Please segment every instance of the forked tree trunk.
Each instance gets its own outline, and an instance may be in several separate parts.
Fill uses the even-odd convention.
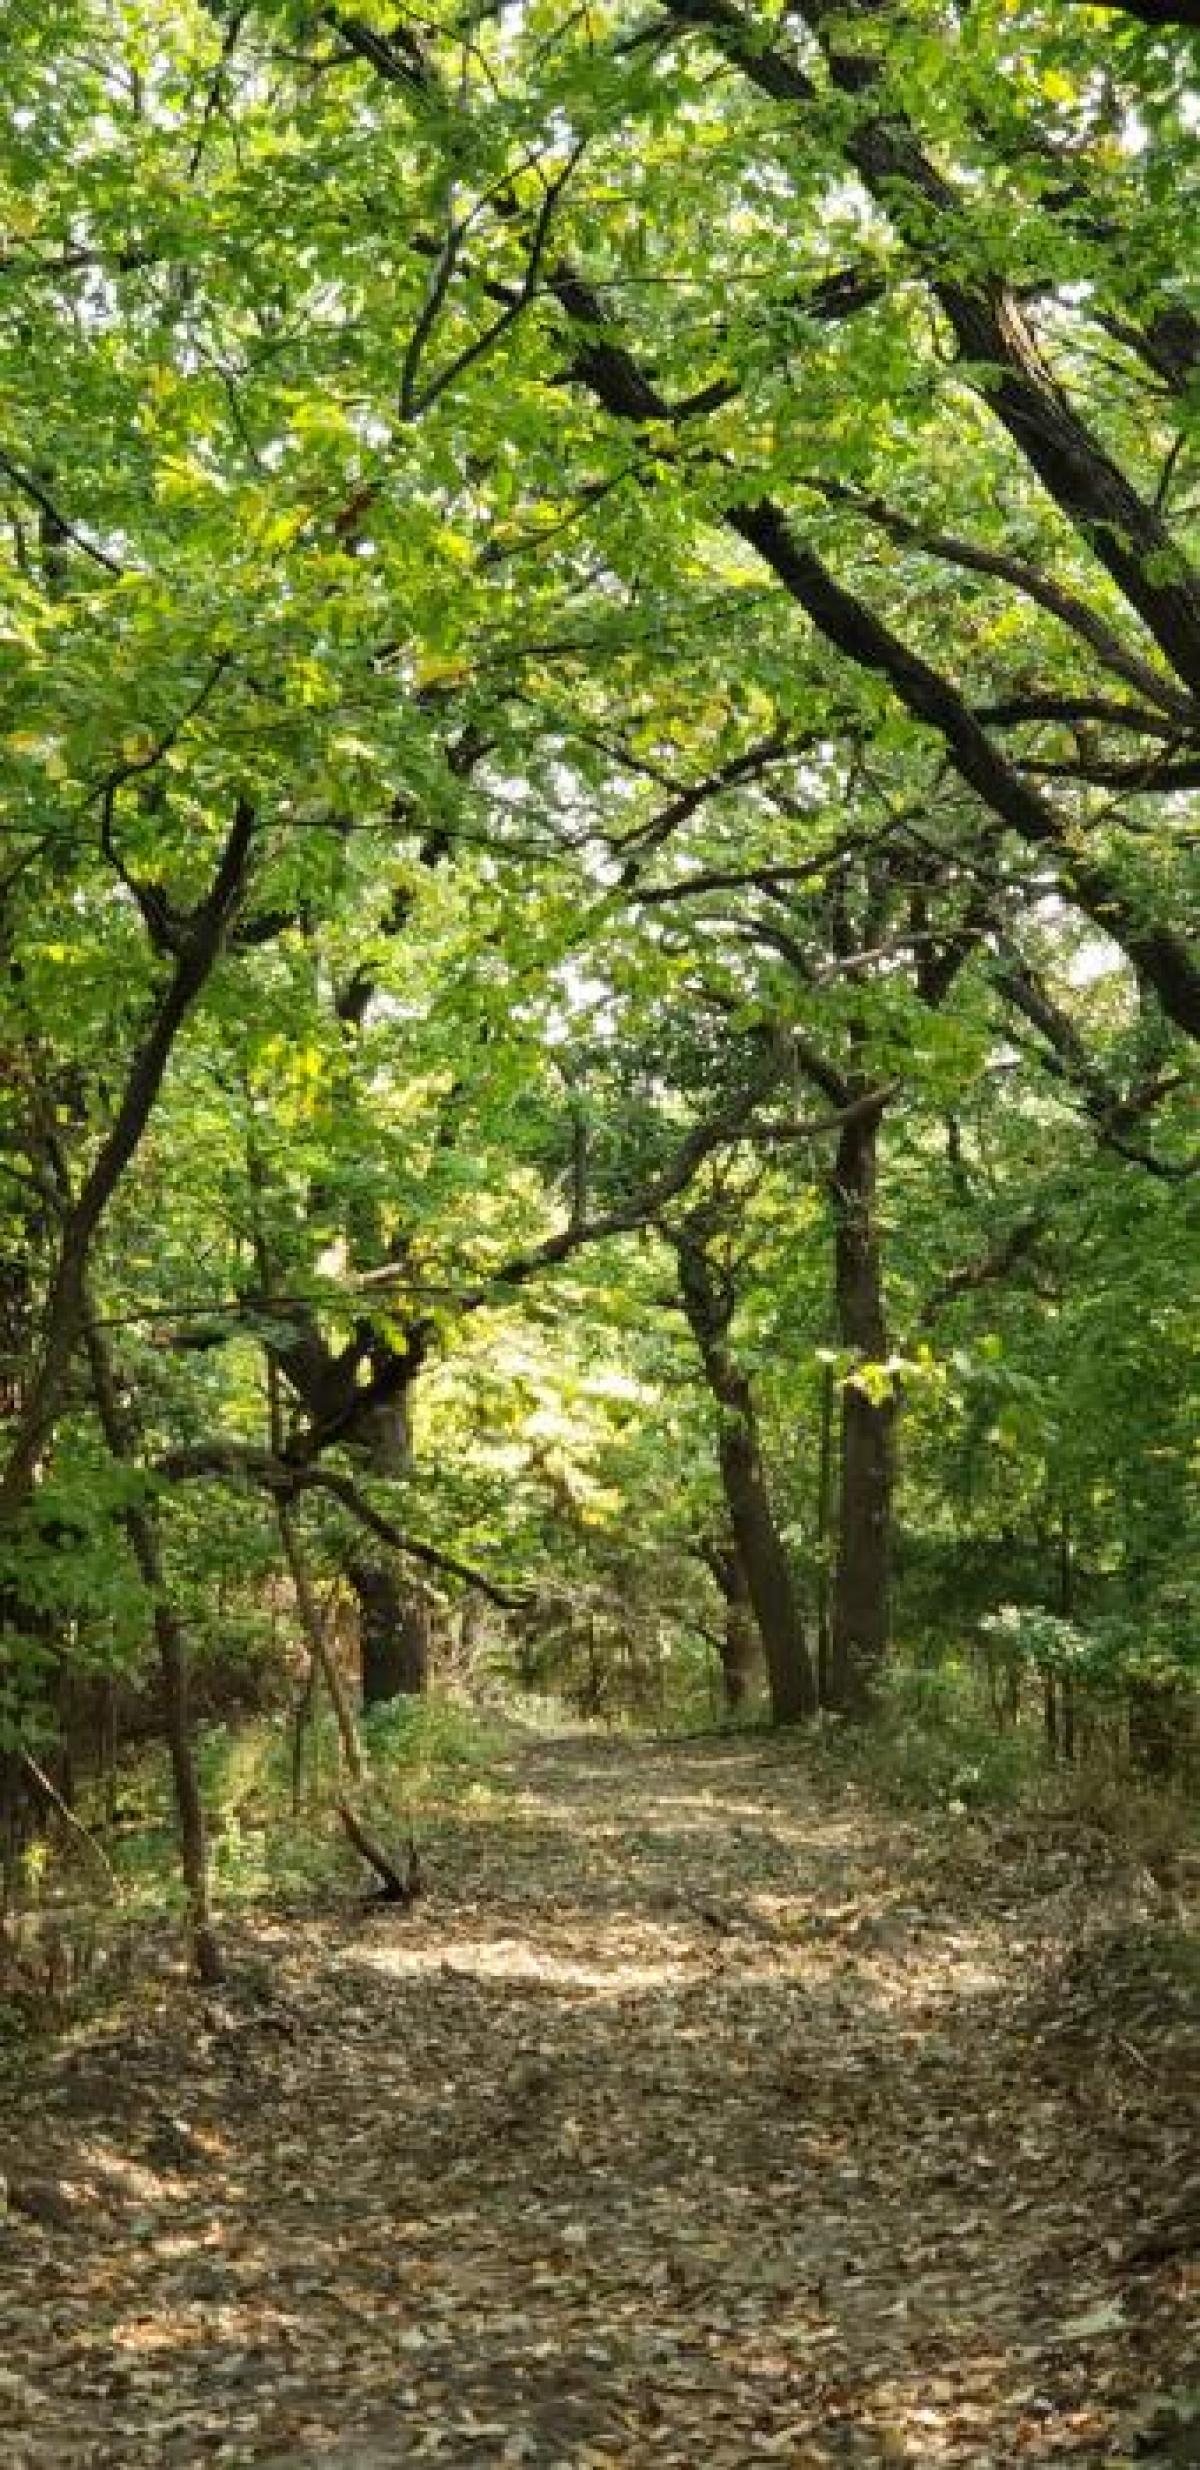
[[[679,1263],[682,1301],[720,1417],[718,1451],[724,1498],[766,1661],[771,1718],[777,1726],[802,1721],[816,1711],[815,1681],[789,1559],[775,1519],[762,1457],[753,1394],[749,1379],[727,1345],[727,1334],[733,1311],[733,1295],[718,1276],[700,1238],[686,1230],[670,1232]]]
[[[896,1402],[893,1393],[880,1397],[860,1386],[851,1373],[842,1390],[839,1538],[833,1594],[829,1697],[831,1706],[853,1716],[867,1712],[889,1649],[890,1630]],[[875,1202],[879,1119],[875,1114],[856,1117],[841,1132],[831,1186],[834,1216],[836,1299],[840,1342],[858,1363],[881,1365],[889,1355]]]

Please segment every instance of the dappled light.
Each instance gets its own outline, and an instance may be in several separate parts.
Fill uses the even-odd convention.
[[[350,1962],[390,1974],[409,1977],[433,1971],[479,1981],[511,1981],[567,1995],[578,1992],[618,2000],[634,1992],[660,1989],[687,1978],[688,1968],[684,1961],[673,1961],[665,1948],[660,1961],[648,1963],[620,1955],[618,1938],[607,1961],[601,1945],[590,1964],[524,1942],[498,1938],[477,1940],[456,1939],[452,1953],[435,1947],[421,1950],[395,1945],[359,1951]]]
[[[0,2470],[1090,2470],[1200,2470],[1200,177],[1200,0],[29,0],[4,12],[0,279]]]
[[[81,2031],[50,2073],[8,2085],[0,2111],[6,2150],[29,2156],[0,2252],[10,2324],[20,2325],[30,2428],[53,2390],[58,2433],[32,2463],[188,2463],[223,2443],[239,2461],[356,2467],[408,2460],[604,2464],[967,2465],[1107,2459],[1137,2426],[1149,2355],[1177,2374],[1188,2355],[1186,2284],[1174,2265],[1133,2261],[1169,2203],[1187,2138],[1199,2041],[1165,1974],[1109,1953],[1141,1907],[1135,1874],[1099,1892],[1077,1859],[1048,1902],[982,1831],[898,1818],[867,1799],[847,1827],[840,1788],[795,1750],[649,1745],[595,1757],[588,1743],[512,1742],[493,1804],[426,1827],[426,1892],[409,1910],[322,1908],[248,1921],[226,1987]],[[1137,2116],[1137,2177],[1115,2169],[1110,2140]],[[58,2209],[38,2217],[38,2187],[57,2189]]]

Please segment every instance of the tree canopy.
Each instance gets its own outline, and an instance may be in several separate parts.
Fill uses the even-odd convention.
[[[276,1575],[310,1553],[356,1600],[367,1698],[421,1684],[433,1625],[490,1603],[521,1677],[647,1707],[671,1669],[715,1669],[738,1704],[762,1658],[775,1719],[869,1711],[893,1653],[986,1636],[1042,1673],[1058,1738],[1075,1676],[1115,1695],[1147,1759],[1162,1756],[1197,1669],[1196,1041],[1200,1040],[1200,211],[1194,11],[995,0],[810,0],[782,14],[722,0],[419,9],[56,0],[11,27],[0,192],[0,487],[4,713],[0,908],[3,1737],[10,1768],[56,1732],[63,1684],[135,1669],[152,1633],[164,1671],[200,1935],[204,1818],[187,1770],[186,1662],[221,1623],[249,1640]]]

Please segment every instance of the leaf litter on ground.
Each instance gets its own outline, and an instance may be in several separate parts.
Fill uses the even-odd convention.
[[[0,2296],[7,2339],[0,2388],[8,2470],[162,2470],[206,2462],[363,2470],[403,2462],[574,2470],[815,2470],[901,2463],[956,2470],[1200,2461],[1187,2452],[1200,2285],[1199,2030],[1196,1979],[1138,1875],[1038,1826],[1005,1832],[972,1817],[903,1820],[788,1747],[756,1739],[672,1745],[575,1737],[516,1745],[507,1799],[442,1817],[426,1840],[427,1897],[408,1912],[333,1902],[240,1920],[229,1983],[207,1994],[159,1979],[59,2042],[28,2045],[0,2077]]]

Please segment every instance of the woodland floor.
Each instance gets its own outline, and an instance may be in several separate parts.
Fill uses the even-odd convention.
[[[12,2185],[0,2233],[0,2452],[7,2470],[136,2470],[213,2462],[365,2470],[410,2463],[734,2470],[734,2465],[1200,2463],[1200,2420],[1164,2401],[1200,2384],[1200,2017],[1166,1951],[1180,1936],[1161,1889],[1076,1822],[902,1818],[769,1740],[666,1744],[572,1738],[513,1746],[506,1794],[426,1829],[427,1897],[411,1912],[360,1909],[352,1894],[239,1925],[229,1986],[205,1995],[163,1979],[0,2070],[0,2162]]]

